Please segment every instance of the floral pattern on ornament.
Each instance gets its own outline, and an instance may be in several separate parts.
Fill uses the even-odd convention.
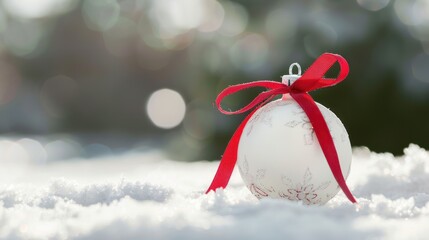
[[[254,123],[258,121],[258,120],[261,116],[261,112],[256,112],[251,118],[247,124],[249,127],[247,128],[246,135],[249,136],[253,129]]]
[[[269,104],[271,105],[266,105],[262,107],[259,111],[255,113],[247,124],[249,124],[249,128],[247,130],[246,134],[248,137],[251,133],[255,124],[258,122],[260,122],[269,126],[272,127],[272,116],[268,114],[266,114],[273,110],[273,108],[279,106],[279,104]]]
[[[251,183],[248,188],[249,188],[250,192],[259,199],[263,199],[261,198],[267,197],[271,194],[276,192],[272,186],[271,187],[267,187],[261,184]]]
[[[256,173],[256,179],[260,180],[261,179],[265,177],[266,170],[264,169],[258,169]]]
[[[305,145],[311,145],[314,143],[315,139],[315,132],[313,127],[309,119],[306,114],[302,108],[298,108],[292,111],[293,115],[300,115],[301,119],[300,121],[298,120],[292,120],[285,123],[284,125],[288,127],[294,128],[299,125],[304,129],[308,130],[308,133],[304,134],[304,137],[303,135]],[[331,133],[333,141],[335,138],[332,134],[331,128],[329,127],[331,123],[330,119],[326,121],[329,130]]]
[[[268,187],[264,186],[265,185],[261,183],[261,180],[265,177],[266,173],[266,169],[258,169],[255,176],[249,173],[244,175],[250,183],[248,186],[248,188],[253,195],[260,199],[267,197],[272,193],[276,193],[273,187],[272,186]],[[243,171],[245,167],[243,166],[240,170],[243,174]],[[246,158],[244,163],[248,163]]]
[[[302,128],[308,130],[308,133],[304,134],[304,143],[307,145],[312,145],[314,142],[314,137],[315,133],[311,123],[306,115],[302,115],[301,118],[301,120],[292,120],[285,123],[285,126],[293,128],[298,127],[296,126],[301,125]]]
[[[246,155],[244,155],[244,159],[243,163],[238,165],[239,170],[242,174],[247,175],[249,172],[249,166],[248,161]]]
[[[286,176],[281,177],[284,185],[288,186],[286,192],[279,192],[279,196],[293,201],[302,201],[303,203],[308,205],[313,204],[319,204],[321,200],[320,196],[318,193],[319,190],[324,190],[330,185],[331,181],[327,181],[323,183],[318,186],[314,186],[311,182],[312,178],[312,174],[308,167],[303,177],[302,183],[294,184],[291,179]]]
[[[269,196],[268,191],[263,189],[259,187],[253,183],[251,185],[250,183],[249,189],[253,195],[257,197],[259,199],[263,199],[261,198],[267,197]]]

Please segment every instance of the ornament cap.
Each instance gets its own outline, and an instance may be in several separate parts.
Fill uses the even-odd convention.
[[[282,78],[282,83],[286,85],[291,86],[297,79],[301,77],[301,68],[299,64],[298,63],[294,63],[290,65],[289,70],[289,74],[287,75],[283,75]],[[293,68],[296,67],[298,71],[297,74],[293,74]]]

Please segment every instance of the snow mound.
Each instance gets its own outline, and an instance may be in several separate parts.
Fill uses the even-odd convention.
[[[130,182],[122,181],[118,183],[91,184],[82,186],[75,182],[64,179],[53,180],[48,189],[35,195],[22,189],[18,191],[18,188],[8,188],[0,190],[0,201],[2,201],[5,208],[11,208],[17,206],[15,205],[23,204],[45,208],[54,208],[57,203],[61,201],[66,202],[70,202],[84,206],[89,206],[95,204],[109,204],[116,200],[119,200],[125,197],[128,197],[137,201],[151,201],[164,202],[171,194],[171,190],[163,187],[154,185],[147,183],[143,184],[138,182]]]
[[[7,167],[0,168],[0,239],[301,239],[427,239],[427,227],[429,223],[429,152],[415,145],[410,145],[399,158],[388,153],[376,154],[365,148],[354,149],[351,173],[347,182],[359,203],[358,207],[351,204],[341,192],[325,206],[306,206],[296,202],[269,199],[257,200],[242,183],[238,173],[234,173],[228,188],[207,194],[202,194],[210,182],[219,162],[201,162],[187,163],[171,161],[156,152],[127,154],[105,157],[93,160],[81,159],[43,163],[27,159],[16,164],[7,156],[19,158],[20,154],[11,154],[0,157]]]

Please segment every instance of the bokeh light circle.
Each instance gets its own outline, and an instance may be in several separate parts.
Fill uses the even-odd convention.
[[[167,88],[158,90],[151,94],[147,102],[146,108],[147,114],[152,123],[156,126],[160,128],[168,129],[173,128],[179,125],[183,120],[185,115],[186,109],[186,105],[184,100],[182,96],[176,91]]]
[[[244,31],[247,26],[248,22],[249,19],[247,10],[241,5],[237,3],[232,2],[226,1],[222,3],[225,13],[223,23],[220,29],[220,33],[223,35],[232,37],[240,34]]]
[[[89,28],[94,30],[101,31],[105,31],[113,27],[119,18],[120,14],[120,6],[116,0],[107,0],[103,1],[93,0],[84,0],[82,7],[83,16],[86,23]]]
[[[251,33],[244,36],[237,41],[230,49],[230,58],[232,62],[237,67],[249,71],[261,68],[266,61],[269,53],[269,45],[265,37],[262,35],[254,33]]]
[[[362,7],[370,11],[378,11],[384,8],[389,4],[390,0],[357,0],[357,3]]]
[[[12,0],[3,0],[2,3],[4,9],[13,16],[20,18],[29,19],[36,18],[40,18],[53,16],[59,14],[63,14],[73,9],[77,5],[77,1],[71,0],[18,0],[20,1]]]
[[[279,39],[287,39],[292,37],[296,34],[297,28],[297,22],[295,14],[291,11],[286,9],[273,9],[268,15],[265,21],[265,28],[268,35],[274,38]]]
[[[16,142],[27,152],[27,153],[32,162],[40,164],[46,163],[47,159],[47,153],[44,147],[40,142],[30,138],[23,138]]]

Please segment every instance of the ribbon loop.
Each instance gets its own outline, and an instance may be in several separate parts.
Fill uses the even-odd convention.
[[[327,161],[333,175],[340,187],[350,201],[356,204],[356,201],[349,189],[342,173],[338,156],[331,134],[324,118],[322,114],[314,101],[307,92],[326,87],[335,85],[344,80],[348,74],[349,70],[347,61],[338,54],[325,53],[315,60],[315,61],[301,77],[293,83],[290,87],[279,82],[264,80],[230,86],[223,90],[216,98],[216,106],[220,112],[230,115],[243,113],[252,109],[253,110],[243,121],[239,126],[228,143],[215,176],[210,186],[206,192],[207,193],[220,187],[224,189],[227,185],[237,160],[237,151],[240,138],[246,124],[254,113],[261,107],[276,95],[289,93],[304,111],[310,120],[323,153]],[[268,89],[255,97],[249,104],[238,110],[234,111],[226,111],[221,106],[221,102],[224,97],[231,95],[235,93],[253,87],[264,87]],[[326,73],[337,61],[340,66],[340,71],[337,78],[333,79],[323,78]]]
[[[253,108],[271,96],[283,93],[289,92],[289,87],[282,84],[274,81],[263,80],[254,82],[246,83],[230,86],[224,89],[217,97],[215,102],[218,110],[224,114],[228,115],[237,114],[243,113]],[[240,109],[235,111],[228,111],[224,110],[221,106],[221,102],[225,97],[248,88],[252,88],[254,87],[263,87],[269,89],[269,90],[261,93],[256,97],[247,105]]]
[[[318,58],[315,61],[299,79],[292,85],[292,92],[309,92],[317,89],[326,87],[333,86],[344,80],[347,76],[349,71],[349,67],[347,62],[342,56],[335,54],[328,53],[324,53]],[[328,78],[324,78],[324,76],[327,72],[337,61],[340,67],[340,71],[337,78],[333,79]]]

